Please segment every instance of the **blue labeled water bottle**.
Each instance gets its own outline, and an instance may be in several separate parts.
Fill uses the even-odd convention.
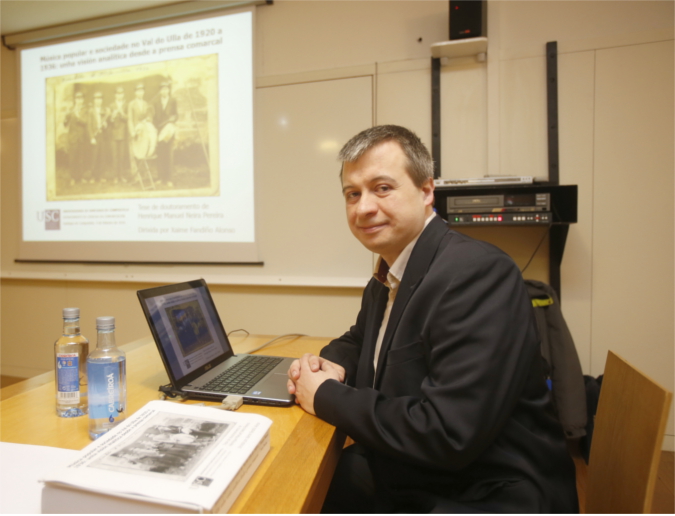
[[[126,360],[125,353],[116,347],[114,329],[115,331],[115,317],[97,317],[97,348],[87,357],[87,367],[89,386],[89,434],[92,439],[96,439],[107,432],[122,421],[125,417],[126,405]]]
[[[63,334],[54,344],[55,357],[56,413],[59,417],[74,417],[86,415],[88,408],[87,393],[87,383],[86,360],[88,355],[89,345],[89,340],[80,333],[80,308],[63,308]]]

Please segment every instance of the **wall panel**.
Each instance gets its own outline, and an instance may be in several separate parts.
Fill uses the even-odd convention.
[[[364,278],[363,287],[372,272],[371,255],[352,235],[347,225],[339,175],[339,164],[335,158],[340,148],[351,136],[372,125],[372,80],[369,76],[349,79],[316,82],[259,89],[257,93],[257,149],[258,223],[261,252],[265,265],[260,274],[319,277],[328,276]]]
[[[594,376],[602,373],[609,348],[672,390],[674,354],[673,345],[674,220],[673,199],[674,176],[673,43],[665,42],[598,50],[595,95],[595,173],[594,177],[592,338],[591,371]],[[673,435],[673,409],[666,433]]]
[[[484,177],[487,173],[487,76],[485,63],[477,63],[474,57],[460,59],[454,59],[441,69],[441,177],[446,178]]]
[[[561,41],[566,45],[591,39],[595,40],[596,45],[603,40],[613,40],[617,37],[640,32],[658,33],[663,29],[672,30],[675,4],[671,1],[653,0],[620,0],[574,1],[565,0],[549,1],[520,1],[500,2],[502,14],[500,18],[502,59],[514,54],[525,55],[544,55],[542,44],[548,41]]]
[[[151,335],[136,296],[136,290],[156,286],[156,284],[66,281],[29,281],[4,279],[2,283],[2,295],[0,307],[2,311],[2,375],[30,377],[53,369],[53,343],[60,335],[62,328],[61,308],[69,306],[80,306],[82,331],[90,340],[91,346],[95,346],[96,336],[95,317],[111,314],[116,317],[116,336],[118,344],[124,344]],[[227,286],[213,285],[211,291],[226,331],[243,328],[251,333],[274,335],[300,333],[317,336],[336,337],[347,331],[355,321],[360,305],[361,289],[337,288],[314,288]]]
[[[573,336],[583,371],[590,372],[592,302],[592,293],[593,197],[593,154],[595,57],[595,51],[568,54],[561,54],[558,58],[559,88],[559,134],[560,156],[560,184],[578,184],[578,223],[570,226],[561,271],[562,305],[566,321]]]
[[[258,10],[258,76],[274,75],[382,62],[431,57],[429,48],[432,43],[446,40],[448,36],[448,3],[443,1],[361,1],[355,2],[333,1],[282,1]]]
[[[530,176],[548,179],[546,97],[546,70],[544,57],[537,57],[502,61],[500,71],[500,175]]]
[[[426,68],[406,71],[399,71],[387,73],[378,73],[377,80],[377,96],[376,123],[401,125],[409,128],[415,132],[429,149],[431,148],[431,69],[429,65]]]

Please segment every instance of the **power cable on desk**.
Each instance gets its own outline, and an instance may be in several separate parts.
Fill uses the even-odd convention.
[[[283,338],[290,337],[301,337],[308,336],[305,334],[292,333],[288,334],[281,335],[270,340],[264,343],[258,347],[253,349],[246,352],[247,354],[255,352],[266,347],[274,342]],[[244,329],[236,329],[238,330],[233,330],[227,334],[228,338],[232,333],[239,332],[245,332],[249,337],[250,333]]]
[[[252,353],[264,348],[276,341],[287,337],[301,337],[308,336],[305,334],[293,333],[291,334],[286,334],[276,337],[254,349],[247,351],[247,353]]]
[[[250,334],[247,330],[243,329],[235,329],[237,330],[233,330],[228,333],[227,334],[228,338],[232,333],[239,332],[245,332],[248,337]]]

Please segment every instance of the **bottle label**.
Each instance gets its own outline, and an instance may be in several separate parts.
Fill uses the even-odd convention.
[[[80,402],[79,379],[79,357],[77,353],[56,353],[57,381],[57,398],[60,403],[77,404]]]
[[[106,418],[112,421],[120,415],[124,408],[120,406],[120,363],[104,363],[100,364],[89,362],[88,365],[89,389],[89,412],[90,418],[95,419]]]

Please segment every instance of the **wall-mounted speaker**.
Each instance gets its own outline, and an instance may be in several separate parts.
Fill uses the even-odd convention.
[[[449,14],[450,40],[479,37],[487,37],[487,0],[449,0]]]

